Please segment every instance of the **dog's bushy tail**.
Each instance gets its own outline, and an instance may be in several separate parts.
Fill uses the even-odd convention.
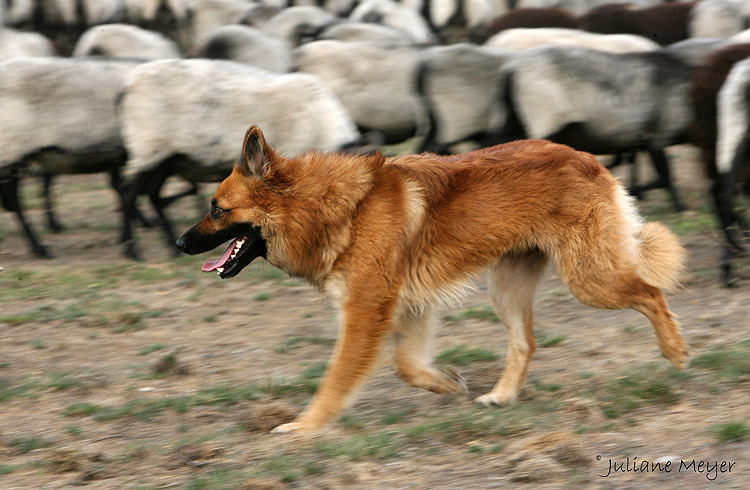
[[[615,199],[625,221],[626,227],[624,240],[629,253],[635,256],[638,273],[646,282],[661,289],[672,290],[679,288],[681,278],[686,268],[687,253],[680,243],[679,238],[664,225],[658,222],[645,222],[638,212],[634,200],[619,183],[616,188]]]
[[[661,289],[674,290],[679,286],[681,278],[686,268],[687,253],[680,243],[678,237],[660,222],[646,222],[636,231],[636,237],[639,241],[639,275],[648,283]]]

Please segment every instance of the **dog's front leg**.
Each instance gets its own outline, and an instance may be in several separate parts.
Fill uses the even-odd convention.
[[[384,338],[391,328],[390,308],[382,304],[370,308],[354,307],[345,307],[342,327],[336,345],[332,359],[317,391],[307,408],[292,422],[278,426],[271,432],[278,433],[315,430],[322,427],[341,412],[353,398],[358,389],[377,366]]]

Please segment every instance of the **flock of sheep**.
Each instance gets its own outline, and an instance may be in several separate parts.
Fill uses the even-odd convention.
[[[139,256],[130,221],[138,217],[137,195],[148,195],[172,244],[175,237],[164,210],[177,196],[163,197],[160,190],[168,177],[179,176],[192,184],[221,180],[232,168],[243,133],[250,124],[259,124],[270,143],[288,155],[312,149],[353,151],[419,138],[421,151],[450,152],[464,144],[489,145],[520,138],[547,138],[590,152],[632,159],[635,151],[649,152],[658,180],[631,188],[635,194],[657,187],[668,188],[676,210],[684,207],[671,179],[665,147],[688,142],[700,146],[726,239],[721,266],[724,283],[734,284],[730,257],[743,246],[735,233],[734,192],[747,179],[750,145],[750,0],[702,0],[692,3],[633,0],[627,5],[591,0],[265,0],[0,0],[0,197],[5,208],[16,213],[36,256],[50,255],[24,217],[17,190],[22,177],[34,169],[44,177],[49,228],[59,229],[48,190],[55,174],[108,172],[121,201],[125,254]]]

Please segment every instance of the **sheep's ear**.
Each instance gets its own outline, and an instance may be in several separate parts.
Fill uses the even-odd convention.
[[[258,126],[252,126],[247,130],[242,147],[242,154],[238,166],[241,171],[247,175],[251,175],[263,178],[267,173],[269,169],[270,161],[273,156],[273,150],[267,145],[262,132]]]

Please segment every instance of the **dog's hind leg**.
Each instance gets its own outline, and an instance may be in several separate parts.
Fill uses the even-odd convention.
[[[645,315],[651,322],[655,330],[661,353],[679,369],[686,368],[688,355],[679,327],[667,305],[661,289],[650,284],[639,275],[637,268],[619,246],[610,246],[603,242],[591,244],[585,250],[585,254],[575,247],[565,249],[558,259],[558,269],[574,296],[584,304],[605,309],[616,309],[631,308]]]
[[[568,285],[573,295],[583,303],[591,306],[608,309],[616,309],[631,308],[645,315],[651,322],[655,331],[660,349],[664,356],[674,364],[677,369],[684,369],[687,365],[688,354],[679,327],[667,305],[661,290],[647,283],[635,273],[628,273],[616,274],[614,272],[605,277],[598,273],[593,273],[587,278],[585,273],[578,273],[574,279],[568,281]]]
[[[506,365],[501,377],[491,392],[477,398],[476,401],[485,405],[511,403],[516,400],[524,382],[530,359],[536,348],[533,329],[533,305],[535,290],[543,275],[548,260],[540,251],[530,251],[522,254],[510,254],[502,258],[489,272],[488,278],[490,298],[498,316],[506,326],[509,334]]]
[[[396,343],[395,362],[399,375],[403,380],[412,386],[437,393],[447,393],[461,391],[467,391],[465,381],[455,372],[444,373],[431,365],[432,359],[432,340],[436,323],[432,309],[428,308],[421,311],[405,311],[397,317],[394,327],[394,335]]]

